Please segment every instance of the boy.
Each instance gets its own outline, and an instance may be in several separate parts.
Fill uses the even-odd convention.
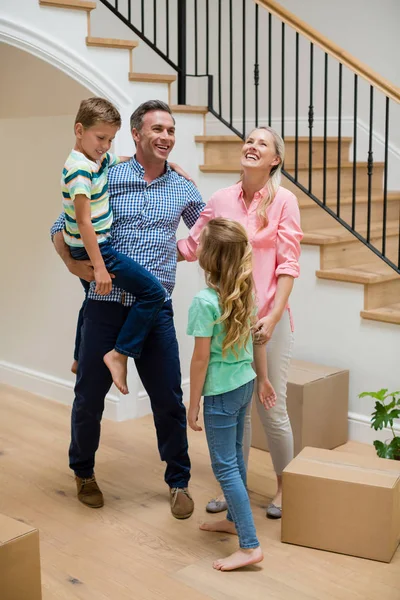
[[[81,102],[75,121],[75,146],[68,157],[63,170],[61,182],[65,217],[64,237],[65,243],[69,246],[72,257],[77,260],[90,260],[93,267],[96,288],[95,292],[101,295],[108,295],[112,288],[112,276],[116,285],[135,295],[135,301],[120,332],[114,349],[104,355],[104,361],[111,373],[114,383],[123,394],[127,394],[127,357],[139,358],[143,344],[165,299],[165,290],[155,277],[133,260],[114,250],[111,245],[110,232],[112,221],[112,213],[109,203],[107,176],[109,167],[130,159],[130,157],[118,157],[108,152],[116,134],[121,125],[121,118],[117,109],[108,101],[102,98],[90,98]],[[79,314],[77,330],[77,345],[74,358],[78,361],[80,333],[83,319],[84,305]],[[90,284],[81,280],[86,292]],[[76,361],[73,366],[73,370],[77,368]]]

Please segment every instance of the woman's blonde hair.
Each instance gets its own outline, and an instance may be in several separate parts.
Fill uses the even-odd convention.
[[[272,128],[268,126],[261,126],[253,129],[246,138],[250,137],[252,132],[258,130],[265,130],[271,134],[274,142],[276,155],[280,158],[280,162],[271,168],[269,180],[266,185],[267,193],[261,200],[257,209],[257,215],[261,221],[260,230],[268,225],[267,210],[268,206],[272,203],[278,191],[281,181],[281,173],[283,162],[284,162],[285,148],[284,142],[280,135]]]
[[[254,311],[254,306],[252,268],[252,249],[245,230],[238,222],[223,218],[216,218],[209,221],[203,230],[200,238],[199,263],[205,272],[207,286],[217,291],[223,315],[215,322],[225,324],[225,335],[222,346],[223,357],[230,348],[235,356],[238,356],[237,349],[244,347],[249,339]]]

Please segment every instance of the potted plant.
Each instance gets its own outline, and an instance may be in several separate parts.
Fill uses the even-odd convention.
[[[373,442],[374,446],[379,457],[391,459],[400,460],[400,436],[395,434],[393,427],[394,419],[400,418],[400,391],[390,392],[386,389],[382,389],[377,392],[364,392],[358,395],[360,398],[367,397],[371,397],[375,399],[375,408],[371,416],[371,427],[377,431],[389,427],[393,435],[392,439],[385,442],[377,440]]]

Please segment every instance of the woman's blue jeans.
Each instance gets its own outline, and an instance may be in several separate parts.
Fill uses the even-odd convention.
[[[155,321],[155,320],[165,301],[165,291],[159,280],[131,258],[114,250],[108,242],[99,246],[107,270],[114,275],[113,285],[121,288],[135,296],[135,300],[121,329],[116,342],[115,349],[121,354],[134,358],[139,358],[146,338]],[[86,297],[78,318],[74,355],[75,360],[79,360],[79,350],[84,308],[86,303]],[[76,260],[89,260],[85,248],[70,248],[71,256]],[[81,280],[85,290],[86,296],[89,288],[89,284]]]
[[[246,485],[246,471],[242,446],[246,408],[251,401],[254,385],[254,379],[248,383],[232,391],[218,395],[204,397],[204,423],[213,471],[221,487],[228,505],[227,519],[234,522],[238,535],[240,548],[255,548],[259,546]]]

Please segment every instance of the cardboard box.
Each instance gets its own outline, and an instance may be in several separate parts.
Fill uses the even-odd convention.
[[[39,534],[38,530],[20,522],[0,514],[0,600],[42,600],[41,585],[39,543]]]
[[[392,460],[313,448],[306,448],[283,470],[283,493],[281,541],[386,562],[390,561],[399,543],[400,533],[400,462]]]
[[[308,446],[331,449],[348,442],[348,405],[349,371],[337,368],[324,366],[302,361],[292,360],[289,372],[287,391],[287,408],[292,427],[294,439],[294,454],[297,455],[303,447]],[[252,414],[252,446],[264,450],[268,450],[268,445],[263,427],[260,421],[255,403],[253,401]]]

